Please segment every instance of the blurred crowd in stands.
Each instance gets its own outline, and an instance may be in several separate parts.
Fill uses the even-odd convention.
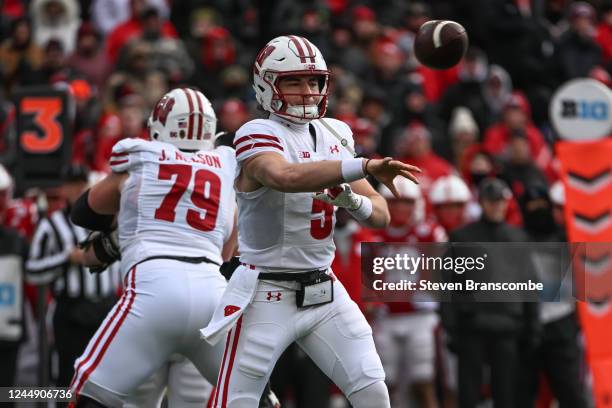
[[[251,68],[257,51],[274,36],[290,33],[305,36],[320,48],[333,75],[328,115],[345,121],[352,128],[358,154],[365,157],[393,156],[422,168],[419,186],[404,186],[404,200],[395,200],[388,194],[393,220],[388,231],[365,231],[339,213],[337,238],[338,254],[334,271],[358,292],[359,284],[349,282],[351,275],[359,274],[358,242],[375,240],[420,242],[470,239],[457,231],[470,222],[504,224],[513,229],[485,236],[491,240],[564,240],[562,216],[563,196],[553,146],[557,138],[548,116],[549,98],[560,85],[573,78],[590,77],[612,86],[612,1],[528,0],[107,0],[0,0],[0,163],[13,174],[17,168],[14,93],[24,86],[47,86],[68,90],[76,106],[72,119],[73,163],[106,173],[112,146],[122,138],[147,137],[146,120],[156,101],[171,88],[187,85],[199,88],[212,102],[218,116],[218,130],[228,132],[221,142],[231,143],[233,133],[245,122],[260,115],[251,86]],[[457,396],[457,388],[472,387],[481,399],[480,386],[440,378],[443,368],[443,338],[461,339],[461,333],[452,333],[453,325],[445,324],[445,335],[439,328],[436,311],[420,314],[413,329],[389,334],[381,344],[403,341],[426,345],[410,354],[428,360],[424,367],[413,363],[414,397],[424,407],[470,406],[471,396]],[[436,71],[420,65],[412,52],[415,34],[421,24],[432,19],[451,19],[463,24],[469,35],[470,47],[462,63],[448,70]],[[63,206],[62,190],[47,188],[45,213],[39,214],[34,199],[13,200],[8,212],[3,210],[0,194],[0,220],[31,238],[38,219]],[[585,381],[580,354],[572,355],[568,366],[554,369],[572,377],[568,386],[549,380],[554,396],[575,408],[586,406],[575,387]],[[571,353],[579,353],[573,306],[554,319],[568,318]],[[363,307],[374,323],[382,315],[414,313],[414,308],[391,306],[373,311]],[[531,407],[538,390],[525,386],[529,394],[516,403],[495,406]],[[493,342],[511,356],[525,343],[517,341],[515,350]],[[387,364],[391,382],[404,378]],[[409,339],[421,330],[431,332],[431,336]],[[314,393],[292,391],[293,396],[315,397]],[[413,327],[399,319],[392,327]],[[492,369],[488,382],[497,381]]]

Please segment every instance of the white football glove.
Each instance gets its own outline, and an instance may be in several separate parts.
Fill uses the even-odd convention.
[[[341,207],[353,211],[361,207],[363,196],[353,193],[350,184],[344,183],[338,186],[328,189],[324,192],[313,195],[313,198],[333,205],[337,207]]]

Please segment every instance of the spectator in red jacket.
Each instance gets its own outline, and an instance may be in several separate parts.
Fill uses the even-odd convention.
[[[545,171],[550,168],[552,156],[548,147],[545,143],[544,137],[531,121],[531,111],[528,101],[522,93],[514,92],[506,105],[502,115],[502,120],[488,128],[484,136],[483,147],[486,152],[499,159],[504,160],[509,158],[510,150],[510,142],[514,134],[519,133],[525,137],[528,142],[531,156],[535,162],[536,166]]]
[[[353,134],[357,155],[362,157],[375,158],[379,156],[376,151],[380,141],[380,132],[377,126],[368,119],[359,117],[356,117],[345,120],[349,126]]]
[[[428,191],[432,183],[441,176],[450,175],[453,171],[452,165],[442,158],[433,152],[431,144],[431,136],[429,130],[420,123],[416,122],[407,126],[398,136],[395,141],[395,151],[398,157],[403,161],[408,162],[420,168],[422,172],[419,176],[420,184],[425,193]]]
[[[245,103],[239,99],[231,98],[224,102],[219,111],[219,130],[231,133],[235,132],[245,123],[251,118],[247,107]]]
[[[612,56],[612,1],[607,0],[602,5],[600,9],[601,13],[601,21],[597,28],[596,40],[602,50],[602,55],[604,63],[608,62]]]
[[[157,9],[153,7],[146,7],[144,0],[130,0],[131,12],[131,18],[127,21],[121,24],[114,29],[107,38],[107,55],[111,62],[115,63],[123,46],[130,40],[141,35],[143,31],[143,20],[148,16],[159,13]],[[177,38],[176,30],[170,21],[164,21],[161,30],[161,35],[164,37]]]
[[[117,133],[113,132],[98,140],[98,144],[94,161],[94,169],[102,171],[109,171],[108,162],[113,146],[120,140],[126,138],[138,138],[149,139],[142,112],[143,99],[135,93],[121,98],[119,110],[117,114],[120,126],[116,129]],[[108,120],[114,122],[117,120],[110,116]]]
[[[196,68],[190,82],[194,84],[206,94],[208,98],[214,102],[226,97],[226,92],[223,81],[223,75],[226,69],[233,66],[236,62],[238,54],[236,47],[236,42],[229,30],[223,27],[213,27],[204,36],[201,41],[200,48],[193,57],[196,62]]]

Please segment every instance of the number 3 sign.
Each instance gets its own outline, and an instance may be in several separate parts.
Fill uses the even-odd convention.
[[[69,97],[65,91],[51,88],[40,88],[24,88],[17,90],[14,96],[14,101],[16,109],[16,123],[18,139],[18,165],[17,174],[20,188],[27,188],[35,186],[42,187],[57,185],[62,167],[70,161],[72,149],[71,130],[69,112]]]

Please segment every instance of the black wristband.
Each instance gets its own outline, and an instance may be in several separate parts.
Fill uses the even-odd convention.
[[[107,215],[99,214],[90,207],[88,203],[89,189],[79,197],[73,206],[70,216],[72,222],[77,225],[89,230],[100,231],[110,231],[114,220],[114,215]]]

